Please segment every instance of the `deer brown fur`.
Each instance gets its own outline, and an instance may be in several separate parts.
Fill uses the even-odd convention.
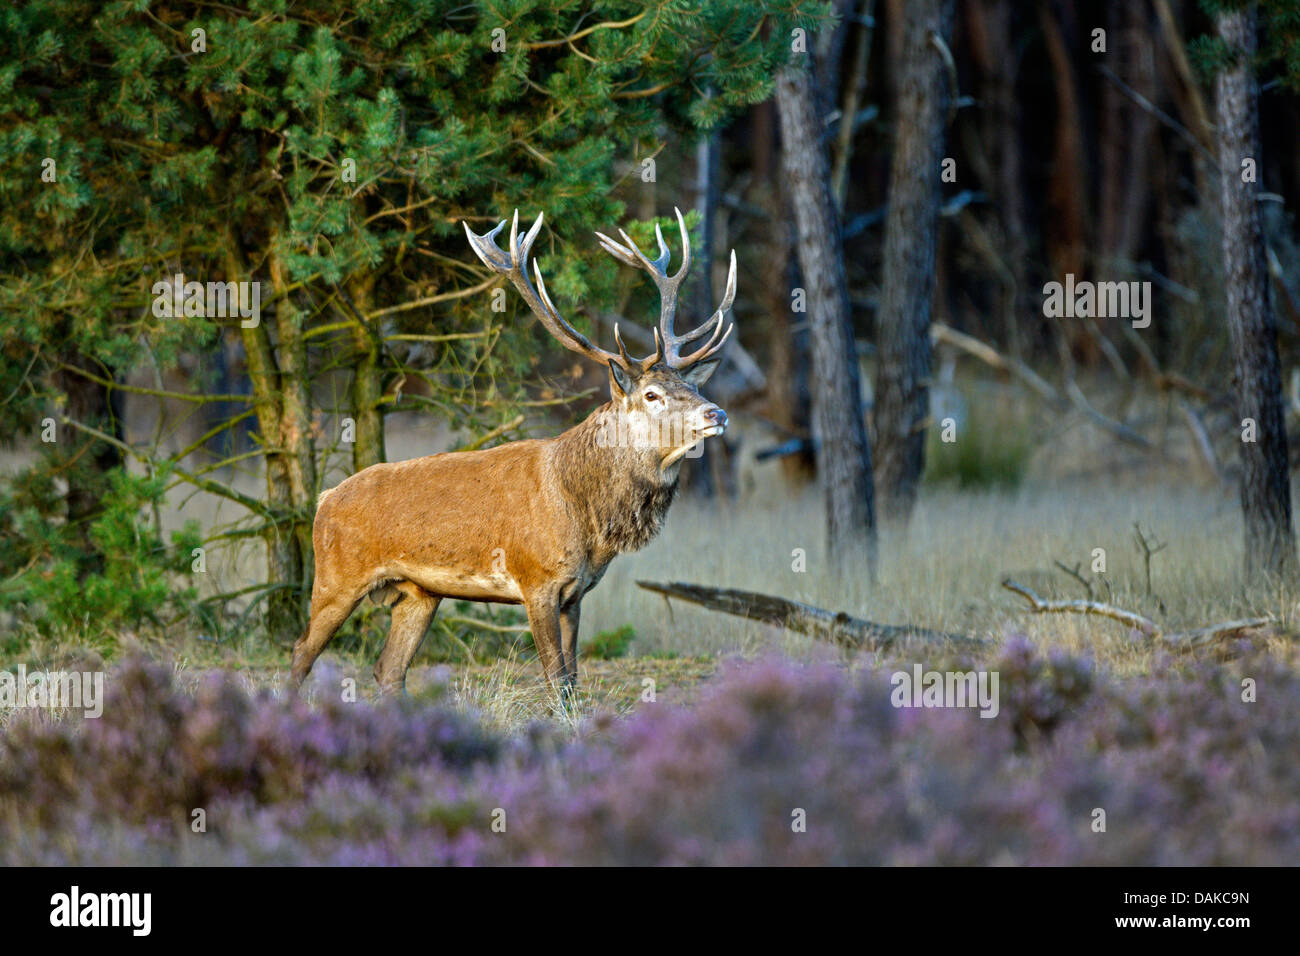
[[[315,573],[308,629],[294,646],[291,683],[296,690],[340,625],[366,596],[392,606],[390,632],[374,671],[383,692],[404,689],[405,675],[442,598],[524,605],[547,680],[567,696],[576,685],[580,603],[616,555],[641,548],[658,533],[676,491],[681,461],[699,442],[726,429],[726,414],[696,391],[718,365],[717,353],[731,331],[722,332],[722,321],[735,293],[734,253],[724,303],[703,326],[680,337],[672,331],[676,294],[689,266],[689,239],[679,211],[683,264],[672,277],[664,271],[670,254],[659,233],[660,258],[649,261],[623,232],[623,245],[600,235],[601,242],[616,258],[647,270],[661,290],[662,307],[655,352],[641,360],[630,359],[616,330],[618,354],[596,348],[563,320],[548,297],[539,269],[535,289],[527,276],[528,251],[542,223],[541,216],[520,243],[515,215],[508,254],[494,243],[505,222],[483,237],[466,231],[477,254],[491,268],[509,277],[545,326],[566,347],[608,365],[612,398],[578,425],[551,439],[518,441],[485,450],[447,453],[366,468],[320,496],[314,526]],[[692,355],[681,357],[679,346],[711,334],[708,343]]]

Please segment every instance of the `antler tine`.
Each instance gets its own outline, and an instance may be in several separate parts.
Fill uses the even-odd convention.
[[[615,342],[621,356],[625,362],[631,362],[630,357],[622,340],[618,324],[615,322],[614,333]]]
[[[623,264],[636,268],[640,264],[633,252],[616,241],[600,232],[594,233],[604,250]]]
[[[534,259],[533,266],[541,301],[549,314],[549,317],[562,335],[577,346],[574,350],[588,355],[598,361],[619,360],[619,356],[593,345],[587,338],[571,326],[559,313],[550,298],[539,266]],[[557,330],[548,326],[553,335]]]
[[[734,328],[734,322],[728,324],[724,333],[721,325],[718,326],[710,340],[704,347],[684,358],[679,358],[677,368],[685,369],[720,352]]]
[[[538,263],[534,260],[532,264],[537,283],[535,288],[528,275],[528,260],[532,246],[542,227],[544,215],[540,213],[534,223],[521,240],[518,234],[518,209],[510,222],[509,252],[502,250],[495,240],[508,223],[503,219],[493,230],[481,235],[473,234],[467,223],[463,223],[470,246],[483,263],[496,272],[509,278],[530,308],[549,333],[568,349],[603,364],[612,361],[624,364],[627,356],[609,352],[594,345],[563,318],[550,298]]]
[[[681,336],[674,338],[668,345],[668,361],[675,367],[681,369],[686,368],[720,351],[734,327],[734,323],[729,324],[723,332],[723,320],[733,304],[736,290],[736,256],[733,248],[730,257],[729,272],[723,300],[714,314],[697,328]],[[701,348],[685,357],[680,355],[681,348],[711,334],[710,340]]]
[[[654,332],[655,349],[650,355],[641,359],[634,359],[629,355],[623,342],[618,324],[616,322],[614,330],[614,337],[621,356],[629,365],[634,362],[640,364],[642,371],[647,370],[660,361],[663,356],[663,350],[662,341],[656,328]]]
[[[508,256],[496,245],[496,238],[506,225],[507,221],[503,219],[495,228],[482,235],[473,234],[466,222],[462,222],[471,248],[482,262],[490,268],[498,272],[509,269]]]
[[[624,229],[619,230],[623,243],[599,232],[595,233],[603,249],[622,263],[645,270],[652,277],[661,295],[660,323],[654,330],[655,351],[641,360],[630,357],[617,325],[615,329],[616,353],[599,348],[567,322],[551,300],[539,264],[533,259],[532,270],[536,285],[529,279],[528,260],[545,218],[541,213],[521,239],[519,232],[519,216],[516,208],[510,221],[509,250],[502,250],[496,240],[508,223],[505,219],[484,235],[475,234],[463,223],[470,246],[485,265],[510,279],[545,328],[566,348],[602,363],[615,362],[629,370],[639,362],[643,371],[662,361],[677,369],[685,369],[720,352],[734,328],[734,323],[723,327],[726,313],[730,310],[736,292],[736,257],[732,250],[724,300],[712,316],[697,328],[679,337],[674,331],[677,296],[691,265],[690,236],[681,209],[674,207],[682,242],[682,263],[671,276],[667,271],[672,253],[657,223],[654,230],[659,250],[656,260],[648,259]],[[683,358],[682,347],[709,336],[703,347]]]
[[[680,209],[675,207],[682,243],[682,261],[678,270],[671,275],[666,271],[671,258],[671,251],[663,236],[661,227],[656,222],[655,235],[659,251],[656,260],[649,259],[625,230],[619,228],[620,242],[600,232],[595,233],[603,249],[622,264],[642,269],[650,275],[660,293],[661,301],[660,321],[656,331],[656,351],[642,362],[646,368],[674,353],[674,343],[680,343],[673,331],[678,292],[688,272],[691,260],[689,233]],[[689,342],[701,336],[695,335]]]
[[[678,271],[659,284],[661,295],[661,308],[660,329],[663,335],[666,356],[675,354],[676,350],[674,329],[677,297],[679,289],[686,277],[691,263],[691,250],[688,230],[679,207],[674,207],[682,242],[682,261]],[[662,256],[661,275],[668,262],[668,252],[658,225],[656,223],[656,235],[663,252]]]

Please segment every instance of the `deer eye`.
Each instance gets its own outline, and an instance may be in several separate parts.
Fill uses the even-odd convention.
[[[656,391],[648,390],[644,394],[644,400],[652,402],[657,402],[660,400],[660,396]]]

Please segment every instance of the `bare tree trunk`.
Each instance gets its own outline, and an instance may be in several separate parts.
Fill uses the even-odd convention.
[[[775,210],[775,225],[765,233],[762,273],[770,280],[759,287],[765,314],[769,315],[767,385],[765,403],[768,416],[789,434],[809,439],[811,433],[807,367],[806,325],[796,333],[794,320],[804,318],[793,313],[790,290],[795,286],[791,216],[788,191],[774,144],[777,140],[775,104],[770,100],[756,106],[753,115],[754,177],[764,188],[760,202]],[[799,487],[815,479],[815,462],[810,442],[806,453],[780,457],[784,480],[793,487]]]
[[[866,88],[872,39],[874,32],[874,18],[875,0],[865,0],[855,30],[856,38],[852,66],[845,92],[832,170],[832,191],[838,210],[843,211],[847,195],[847,176],[852,155],[852,146],[860,104]]]
[[[763,294],[770,318],[770,342],[767,405],[770,418],[788,434],[806,438],[811,438],[811,399],[808,378],[808,331],[804,322],[796,332],[796,320],[804,317],[791,312],[791,300],[788,290],[797,284],[791,260],[792,245],[785,225],[779,225],[770,232],[765,253],[765,274],[773,280]],[[816,461],[809,441],[807,451],[781,457],[780,462],[785,480],[791,486],[800,487],[816,478]],[[784,194],[777,196],[777,206],[784,214],[789,208],[788,198]]]
[[[777,78],[776,97],[781,128],[783,166],[794,212],[798,240],[798,255],[812,335],[812,421],[818,472],[826,507],[828,553],[835,573],[856,573],[858,561],[865,560],[870,574],[874,576],[876,544],[871,459],[862,413],[857,355],[851,323],[838,217],[830,188],[829,170],[812,76],[805,62],[786,67]]]
[[[1148,222],[1151,174],[1149,166],[1155,122],[1150,113],[1135,104],[1110,82],[1102,90],[1100,142],[1101,163],[1098,238],[1100,265],[1109,279],[1121,278],[1122,267],[1131,263],[1142,237],[1143,224]],[[1136,92],[1150,101],[1157,100],[1154,54],[1145,39],[1153,33],[1146,8],[1138,4],[1121,5],[1111,1],[1108,12],[1115,72]]]
[[[1004,278],[1000,311],[1003,337],[1011,354],[1019,359],[1025,352],[1024,316],[1031,314],[1031,300],[1028,276],[1029,251],[1024,200],[1024,175],[1020,137],[1020,104],[1015,92],[1021,57],[1014,39],[1015,7],[1010,0],[977,0],[966,5],[966,30],[968,46],[980,73],[982,98],[988,105],[984,134],[995,159],[988,167],[988,190],[995,196],[1002,233],[1001,251],[1009,284]]]
[[[700,240],[696,254],[694,299],[697,322],[712,314],[715,307],[713,299],[713,272],[720,143],[718,127],[701,135],[696,145],[696,176],[695,205],[700,214]],[[703,444],[700,457],[682,471],[684,489],[706,498],[712,498],[717,491],[714,473],[719,461],[718,449],[709,442]]]
[[[852,27],[851,21],[858,0],[831,0],[831,9],[834,25],[829,24],[817,33],[814,45],[814,93],[817,98],[819,115],[824,123],[838,106],[841,63],[845,46]]]
[[[879,321],[879,351],[874,418],[877,447],[877,472],[883,512],[888,518],[906,520],[913,509],[923,465],[931,355],[930,330],[945,120],[949,99],[944,62],[935,40],[946,43],[952,32],[953,0],[922,0],[907,7],[901,74],[898,78],[897,123],[892,163],[883,260],[884,283]]]
[[[286,293],[287,280],[283,275],[280,260],[274,254],[269,261],[273,285],[277,298],[276,315],[281,394],[280,445],[284,452],[291,499],[295,512],[292,533],[297,542],[302,564],[298,578],[293,583],[300,616],[305,621],[314,563],[312,529],[317,488],[314,434],[306,342],[304,338],[304,313],[292,303]]]
[[[309,387],[301,315],[282,294],[275,303],[278,341],[273,343],[267,322],[261,320],[254,327],[241,327],[255,409],[265,449],[268,506],[278,512],[294,514],[295,519],[266,529],[268,583],[273,589],[266,597],[264,625],[271,640],[283,644],[298,638],[306,621],[306,607],[313,564],[311,535],[316,484]],[[233,280],[242,276],[236,242],[232,239],[226,274]],[[270,259],[273,288],[282,293],[286,284],[278,260]]]
[[[1039,20],[1052,69],[1057,111],[1054,145],[1043,239],[1051,274],[1059,280],[1069,273],[1082,278],[1088,266],[1089,230],[1090,213],[1087,203],[1090,190],[1086,160],[1088,155],[1083,136],[1083,106],[1071,51],[1078,41],[1079,31],[1072,4],[1042,4],[1038,6]],[[1058,328],[1058,345],[1066,359],[1075,354],[1086,364],[1094,364],[1100,355],[1096,341],[1080,323]]]
[[[277,511],[290,511],[293,507],[287,457],[280,448],[281,405],[278,399],[280,377],[266,325],[260,322],[255,328],[241,328],[261,439],[266,448],[265,459],[267,486],[266,504]],[[270,639],[282,643],[296,639],[302,623],[295,589],[302,580],[305,567],[299,541],[291,526],[278,524],[265,530],[268,566],[268,585],[279,587],[267,596],[263,620]]]
[[[354,473],[386,460],[383,407],[383,373],[381,333],[378,327],[363,327],[358,325],[354,332],[353,343],[356,355],[350,392],[350,403],[355,426],[355,433],[352,451]],[[374,278],[373,273],[364,280],[352,283],[351,299],[360,323],[369,312]]]
[[[1238,411],[1244,433],[1254,421],[1255,441],[1241,441],[1241,499],[1245,529],[1245,566],[1247,574],[1293,574],[1296,559],[1289,480],[1287,440],[1284,424],[1275,318],[1270,304],[1265,249],[1256,204],[1257,182],[1244,182],[1243,160],[1252,160],[1257,170],[1260,164],[1257,92],[1251,61],[1257,45],[1254,7],[1220,13],[1216,22],[1218,35],[1240,56],[1233,66],[1217,74],[1215,88],[1227,317],[1233,348]]]

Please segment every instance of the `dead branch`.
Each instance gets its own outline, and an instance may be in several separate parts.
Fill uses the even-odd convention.
[[[931,336],[933,341],[951,345],[982,361],[993,368],[1007,372],[1017,378],[1056,407],[1062,408],[1066,405],[1059,392],[1024,363],[1016,359],[1005,357],[990,346],[976,338],[940,323],[931,323]]]
[[[1146,112],[1175,132],[1200,153],[1210,167],[1217,171],[1218,167],[1215,158],[1198,137],[1175,119],[1157,107],[1118,77],[1114,72],[1104,65],[1097,65],[1096,70],[1117,88],[1125,96]]]
[[[1246,630],[1254,629],[1266,626],[1269,622],[1267,618],[1253,618],[1233,621],[1188,631],[1164,635],[1163,640],[1168,644],[1181,649],[1190,649],[1203,647]]]
[[[1216,481],[1223,481],[1223,476],[1213,446],[1203,422],[1195,410],[1185,400],[1179,399],[1175,402],[1184,417],[1197,447]]]
[[[482,619],[463,616],[450,616],[443,618],[438,618],[439,623],[450,624],[463,624],[474,628],[501,633],[530,633],[530,628],[527,624],[513,625],[506,625],[496,624]]]
[[[521,414],[514,418],[492,429],[466,444],[456,449],[456,451],[468,451],[480,449],[486,444],[502,435],[519,427],[524,423],[525,416]]]
[[[703,606],[709,609],[775,625],[847,647],[857,648],[886,649],[909,640],[942,641],[965,645],[978,645],[984,643],[973,636],[947,633],[910,625],[886,625],[855,618],[843,612],[835,612],[772,595],[736,589],[679,583],[665,584],[638,580],[638,587],[660,594]]]
[[[1003,587],[1025,598],[1034,613],[1075,613],[1105,617],[1121,622],[1151,638],[1160,638],[1161,630],[1157,624],[1145,616],[1105,603],[1087,600],[1061,601],[1046,601],[1027,587],[1009,578],[1002,582]]]
[[[1120,422],[1105,416],[1090,404],[1071,376],[1067,382],[1066,395],[1061,393],[1024,363],[1016,359],[1006,357],[982,341],[940,323],[931,325],[931,340],[951,345],[997,369],[1013,375],[1045,399],[1057,410],[1063,410],[1071,405],[1086,416],[1092,423],[1120,440],[1150,451],[1153,445],[1147,438]]]
[[[1151,573],[1151,561],[1153,556],[1168,547],[1168,542],[1159,542],[1153,533],[1150,539],[1143,533],[1139,522],[1134,522],[1135,542],[1139,550],[1143,554],[1146,583],[1146,592],[1147,596],[1152,596]]]
[[[1093,582],[1080,573],[1081,563],[1076,562],[1075,568],[1071,569],[1062,562],[1058,560],[1054,560],[1054,565],[1064,573],[1078,582],[1083,586],[1089,600],[1094,597]]]
[[[1066,382],[1066,391],[1073,405],[1096,425],[1120,440],[1146,450],[1154,448],[1151,441],[1128,426],[1104,415],[1090,404],[1072,376]]]
[[[1090,601],[1047,601],[1027,587],[1009,578],[1002,582],[1003,587],[1021,596],[1028,602],[1033,613],[1075,613],[1107,617],[1125,624],[1147,637],[1161,642],[1176,650],[1188,650],[1204,647],[1241,632],[1266,626],[1270,621],[1266,618],[1240,619],[1183,632],[1166,633],[1154,621],[1142,615],[1113,605]]]

